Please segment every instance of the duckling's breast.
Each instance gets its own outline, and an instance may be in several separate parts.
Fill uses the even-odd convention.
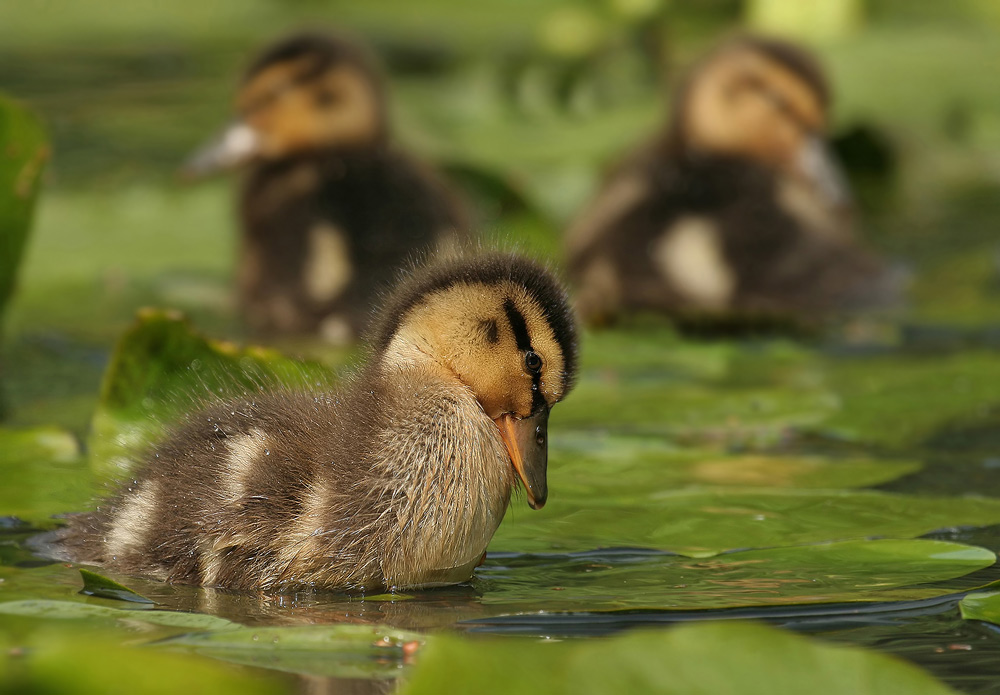
[[[398,546],[386,549],[383,567],[386,585],[401,587],[424,587],[451,584],[468,580],[503,518],[516,480],[508,454],[496,426],[466,387],[456,383],[421,383],[417,382],[401,388],[415,389],[413,399],[408,399],[409,417],[394,419],[395,425],[385,430],[379,439],[383,458],[378,468],[388,474],[398,475],[404,471],[406,483],[392,511],[399,528]]]

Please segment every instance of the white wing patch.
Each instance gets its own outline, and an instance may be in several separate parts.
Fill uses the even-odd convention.
[[[347,240],[343,232],[335,226],[323,222],[309,229],[308,252],[305,264],[303,279],[307,295],[314,301],[325,302],[336,298],[345,288],[353,276],[353,272],[349,257],[349,249]]]
[[[123,505],[116,515],[106,540],[106,546],[109,557],[116,558],[142,549],[146,541],[146,537],[156,518],[154,513],[158,495],[158,490],[155,482],[147,480],[137,486],[129,496],[125,497]]]
[[[729,306],[736,286],[736,279],[724,255],[720,235],[714,223],[705,217],[690,216],[682,219],[666,230],[653,248],[653,261],[657,268],[675,290],[695,309],[722,309]]]
[[[221,481],[223,488],[223,503],[228,504],[236,504],[244,497],[246,481],[254,466],[268,451],[268,439],[266,433],[258,428],[252,428],[247,434],[231,437],[226,440],[225,444],[229,451],[226,461],[226,476]]]

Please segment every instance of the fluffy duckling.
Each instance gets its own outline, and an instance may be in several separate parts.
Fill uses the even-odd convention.
[[[673,97],[673,115],[667,130],[624,162],[607,180],[598,196],[566,232],[571,275],[579,289],[578,309],[589,321],[601,323],[629,310],[663,311],[679,318],[798,315],[803,317],[892,301],[896,287],[881,263],[857,244],[852,231],[850,203],[844,182],[824,148],[830,97],[823,71],[813,57],[795,46],[771,39],[742,37],[721,45],[695,66]]]
[[[577,362],[576,330],[565,292],[546,270],[517,256],[495,255],[435,265],[406,281],[383,308],[374,330],[370,361],[336,393],[267,393],[218,404],[190,418],[152,450],[130,483],[95,512],[73,518],[62,539],[68,558],[167,581],[248,590],[305,587],[352,590],[437,586],[468,581],[502,519],[518,479],[524,485],[529,505],[537,510],[546,502],[547,423],[550,410],[571,388]]]
[[[466,218],[462,206],[434,172],[391,144],[386,114],[386,98],[379,75],[363,50],[342,39],[317,33],[292,36],[268,48],[252,63],[239,89],[236,105],[238,119],[222,136],[194,156],[184,170],[191,176],[245,164],[248,170],[241,194],[242,246],[238,274],[239,297],[245,321],[258,335],[317,333],[333,342],[348,342],[364,328],[377,292],[388,290],[399,269],[416,256],[442,247],[449,248],[465,238]]]

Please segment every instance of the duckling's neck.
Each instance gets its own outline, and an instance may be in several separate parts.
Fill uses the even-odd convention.
[[[402,328],[395,335],[383,352],[380,361],[380,369],[383,374],[401,370],[419,368],[438,373],[445,380],[457,380],[457,375],[451,370],[436,356],[439,351],[433,341],[426,336],[418,332]]]
[[[386,585],[406,587],[450,584],[469,578],[504,515],[517,480],[496,424],[489,418],[472,392],[450,368],[435,358],[431,342],[404,335],[396,337],[382,355],[378,368],[388,387],[401,395],[388,400],[408,403],[409,413],[390,418],[396,425],[378,446],[384,457],[384,465],[397,472],[404,462],[409,483],[401,497],[408,501],[396,510],[402,535],[382,562]]]

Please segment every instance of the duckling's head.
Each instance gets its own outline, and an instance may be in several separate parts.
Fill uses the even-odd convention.
[[[385,99],[380,78],[367,54],[357,46],[341,38],[317,33],[306,33],[291,36],[269,47],[254,60],[243,79],[236,98],[237,119],[221,136],[194,155],[185,167],[187,173],[195,175],[236,166],[251,160],[277,160],[313,151],[341,148],[358,149],[372,146],[386,139]]]
[[[383,371],[419,364],[433,364],[461,382],[475,396],[485,413],[496,423],[516,471],[525,486],[530,506],[537,509],[546,501],[547,424],[550,408],[564,397],[573,384],[577,363],[577,338],[575,322],[566,293],[550,272],[536,264],[516,255],[499,254],[442,262],[419,273],[403,284],[384,308],[372,337]]]
[[[833,198],[844,195],[840,174],[826,153],[823,141],[827,127],[830,91],[822,68],[812,55],[791,43],[762,37],[741,37],[723,44],[700,61],[690,72],[675,96],[671,138],[675,146],[691,154],[713,154],[748,158],[792,176],[804,177]]]

